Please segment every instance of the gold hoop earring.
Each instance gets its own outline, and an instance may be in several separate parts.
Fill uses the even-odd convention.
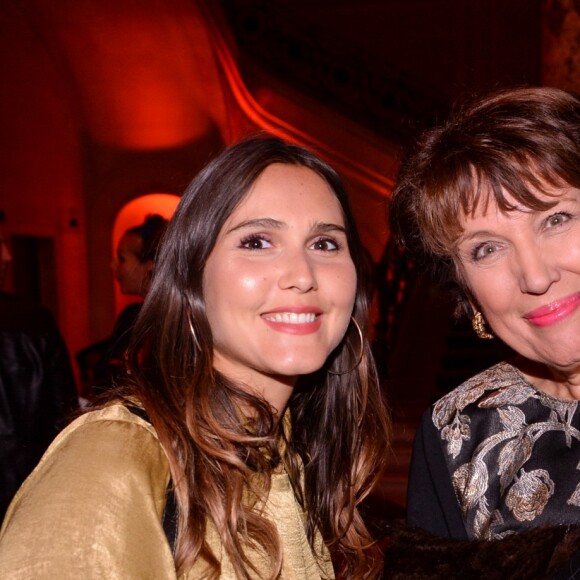
[[[357,359],[356,364],[351,368],[347,370],[343,371],[333,371],[328,368],[328,373],[333,375],[340,376],[347,374],[355,370],[360,364],[362,360],[364,352],[364,340],[362,331],[359,325],[354,316],[351,316],[351,320],[354,324],[357,330],[360,342],[360,350]]]
[[[191,312],[188,312],[187,319],[190,331],[191,334],[193,339],[194,345],[198,351],[202,350],[196,335],[196,333],[193,325],[192,316]]]
[[[485,322],[482,313],[477,310],[472,319],[472,325],[473,329],[478,337],[482,339],[493,339],[494,335],[486,331],[485,326]]]

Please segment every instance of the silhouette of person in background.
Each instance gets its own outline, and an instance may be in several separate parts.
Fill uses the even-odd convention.
[[[125,354],[128,347],[132,329],[141,308],[141,301],[129,305],[119,314],[111,336],[78,352],[76,358],[80,368],[83,385],[83,398],[93,399],[95,395],[114,386],[126,375]],[[114,275],[120,286],[122,293],[126,295],[137,295],[143,298],[147,292],[153,270],[155,257],[159,243],[168,221],[159,214],[152,214],[147,216],[142,224],[126,230],[117,247],[116,256],[111,265]]]
[[[78,407],[77,392],[67,348],[50,311],[41,306],[4,292],[0,292],[0,521],[3,516],[14,494],[31,471],[62,426],[67,415]]]

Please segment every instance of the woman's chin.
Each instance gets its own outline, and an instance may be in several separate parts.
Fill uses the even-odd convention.
[[[305,375],[309,375],[318,371],[323,367],[326,361],[324,359],[322,362],[318,361],[309,362],[305,361],[300,361],[287,363],[280,365],[278,369],[275,369],[273,374],[290,379],[292,378],[295,380],[301,376]]]

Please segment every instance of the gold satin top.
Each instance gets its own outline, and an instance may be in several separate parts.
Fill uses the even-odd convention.
[[[0,534],[0,577],[4,580],[58,580],[100,578],[110,580],[161,580],[177,578],[172,555],[161,524],[169,475],[168,461],[152,426],[120,405],[113,405],[104,409],[87,413],[72,423],[57,437],[33,472],[22,486],[9,507]],[[320,537],[316,538],[315,547],[320,556],[316,560],[304,531],[305,515],[296,500],[287,473],[272,474],[271,490],[264,508],[278,528],[283,550],[283,566],[280,578],[284,580],[334,579],[330,556]],[[208,524],[208,541],[218,559],[222,553],[214,526]],[[204,562],[196,562],[182,580],[203,578]],[[221,578],[235,578],[229,561],[223,557]],[[254,563],[266,573],[268,567],[258,553],[248,552]]]

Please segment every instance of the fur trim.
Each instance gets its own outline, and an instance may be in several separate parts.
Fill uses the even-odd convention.
[[[562,526],[535,528],[497,540],[487,541],[459,541],[434,536],[423,530],[411,528],[400,522],[395,522],[383,527],[384,536],[381,542],[385,555],[384,580],[418,579],[425,580],[457,580],[466,578],[492,580],[537,580],[553,578],[561,571],[580,548],[580,527]]]

